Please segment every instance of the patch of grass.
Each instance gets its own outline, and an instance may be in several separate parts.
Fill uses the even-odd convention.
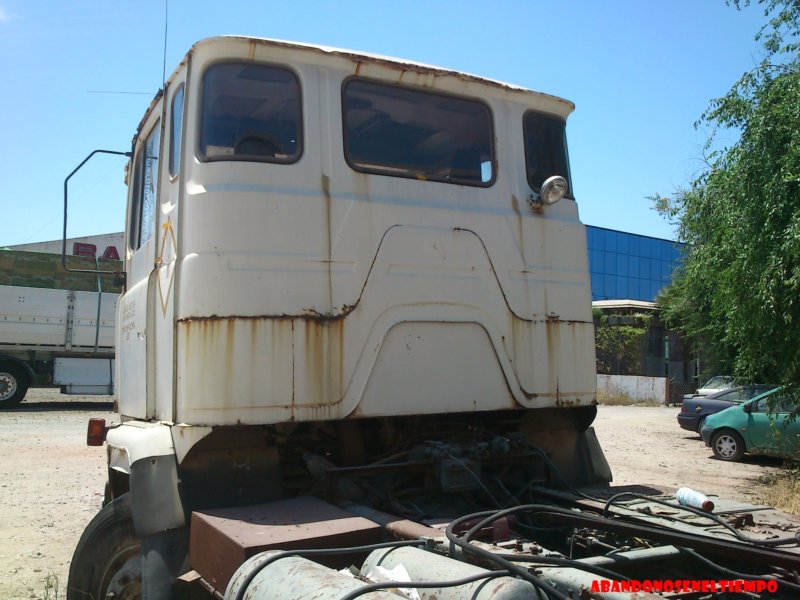
[[[58,600],[62,597],[59,594],[59,583],[58,578],[55,574],[51,573],[46,576],[44,583],[44,590],[40,600]]]
[[[633,398],[626,394],[617,394],[615,395],[598,393],[597,398],[598,404],[610,406],[637,406],[654,407],[663,405],[664,404],[651,400],[638,400]]]
[[[761,477],[761,481],[767,484],[763,497],[764,503],[775,508],[791,514],[800,515],[800,464],[794,462],[791,467],[777,474],[772,474]]]

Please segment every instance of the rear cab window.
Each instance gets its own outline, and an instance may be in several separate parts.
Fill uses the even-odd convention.
[[[185,88],[182,84],[173,96],[171,113],[170,128],[170,143],[169,172],[171,177],[178,176],[180,168],[181,144],[183,125],[183,110],[184,102]]]
[[[534,192],[539,193],[545,180],[552,176],[560,176],[566,178],[568,189],[564,197],[574,199],[574,195],[570,173],[566,136],[566,123],[564,119],[556,116],[529,110],[523,117],[523,128],[525,147],[526,173],[529,185]]]
[[[301,151],[301,114],[300,85],[294,73],[288,69],[276,66],[237,62],[227,62],[209,66],[203,80],[203,104],[199,154],[203,161],[228,160],[240,160],[260,162],[292,163],[300,159]]]
[[[474,100],[352,77],[344,83],[342,92],[345,158],[355,171],[385,175],[484,187],[491,185],[495,178],[495,162],[491,113],[485,103]]]

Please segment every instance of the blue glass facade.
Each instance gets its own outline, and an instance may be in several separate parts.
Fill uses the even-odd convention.
[[[671,241],[591,226],[587,225],[588,255],[593,300],[624,299],[647,301],[654,301],[659,290],[671,281],[672,273],[681,262],[682,244]]]

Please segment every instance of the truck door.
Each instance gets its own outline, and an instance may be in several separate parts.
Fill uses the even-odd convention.
[[[154,352],[154,371],[155,417],[160,420],[173,421],[174,351],[174,316],[178,238],[178,210],[182,180],[181,167],[185,86],[183,80],[179,78],[171,83],[165,95],[166,103],[163,132],[163,159],[158,166],[161,174],[156,222],[155,273],[154,282],[153,331],[158,343],[152,345]]]
[[[121,414],[141,418],[150,418],[154,416],[154,370],[147,364],[153,355],[148,349],[154,342],[152,319],[155,296],[154,273],[156,238],[155,234],[158,190],[161,131],[160,110],[159,105],[151,112],[142,129],[136,144],[131,175],[126,233],[127,241],[126,256],[127,290],[120,300],[119,317],[120,324],[118,345],[119,361],[119,409]]]

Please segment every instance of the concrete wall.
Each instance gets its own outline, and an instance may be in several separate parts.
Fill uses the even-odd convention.
[[[610,375],[603,375],[597,374],[597,391],[598,397],[607,396],[617,397],[621,396],[629,398],[635,401],[647,401],[667,404],[667,378],[636,376]]]

